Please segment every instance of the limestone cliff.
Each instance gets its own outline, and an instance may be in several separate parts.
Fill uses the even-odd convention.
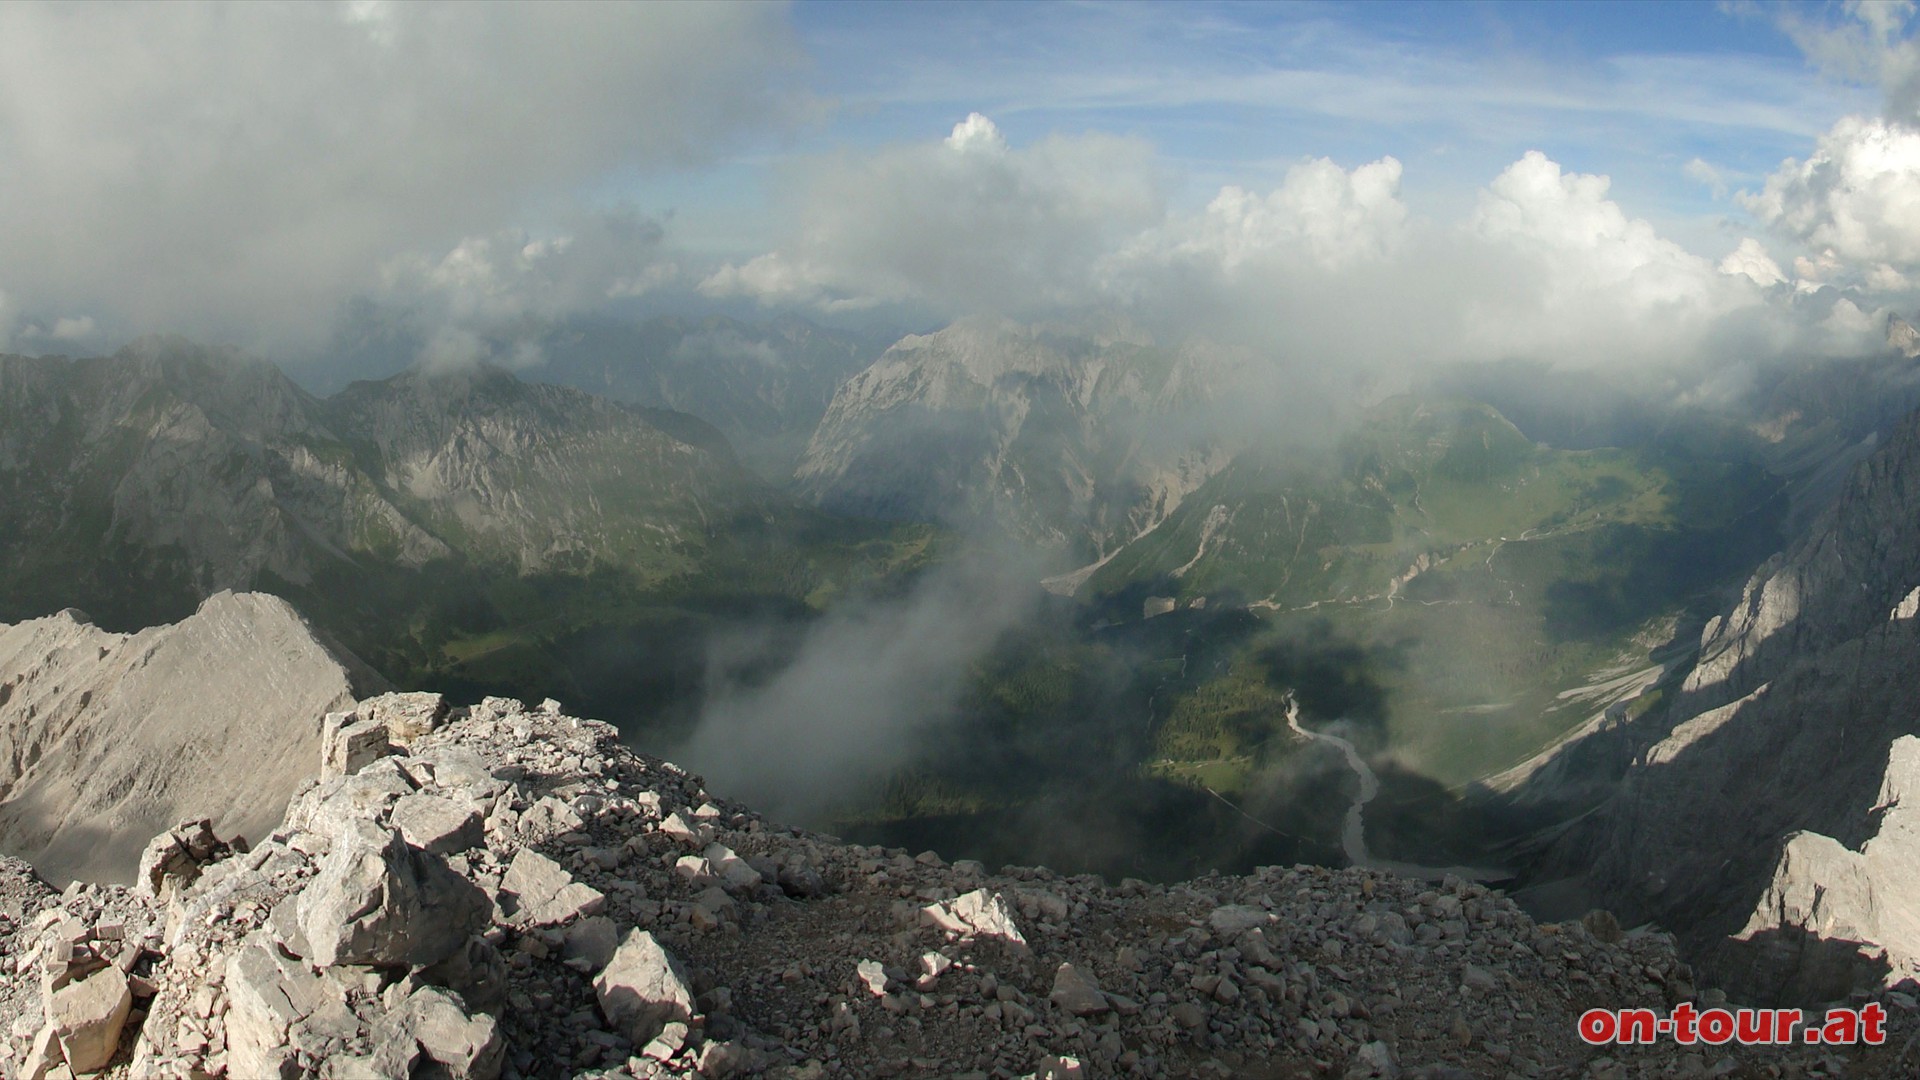
[[[1914,672],[1920,669],[1920,622],[1902,614],[1920,576],[1920,418],[1910,417],[1848,480],[1843,493],[1797,544],[1771,559],[1749,580],[1736,607],[1706,624],[1697,660],[1670,707],[1651,711],[1622,735],[1637,756],[1609,804],[1562,839],[1546,863],[1580,870],[1603,902],[1634,919],[1650,918],[1674,929],[1716,972],[1754,991],[1803,1000],[1833,992],[1831,973],[1850,964],[1808,963],[1802,977],[1779,969],[1778,956],[1857,951],[1848,943],[1810,948],[1794,935],[1866,932],[1864,926],[1826,927],[1783,910],[1777,867],[1807,888],[1853,890],[1856,862],[1837,856],[1876,835],[1879,795],[1895,782],[1887,767],[1896,740],[1920,731],[1920,703],[1912,694]],[[1789,924],[1762,938],[1755,911],[1769,909]],[[1920,941],[1871,941],[1866,952],[1920,950]],[[1833,846],[1822,855],[1806,836],[1789,846],[1796,833],[1820,834]],[[1910,933],[1899,920],[1878,926],[1881,933]]]
[[[1839,997],[1864,978],[1893,983],[1920,976],[1920,843],[1920,737],[1902,736],[1892,744],[1884,779],[1871,812],[1877,819],[1877,832],[1856,852],[1831,837],[1803,831],[1789,836],[1766,892],[1737,939],[1760,944],[1751,951],[1749,981],[1771,981],[1777,993],[1798,983],[1813,985],[1828,997]],[[1809,948],[1814,942],[1837,943],[1840,948]]]
[[[23,618],[78,604],[111,626],[141,626],[179,618],[198,600],[223,589],[327,587],[325,579],[365,582],[382,572],[461,562],[510,574],[609,567],[647,581],[696,566],[716,522],[749,521],[766,510],[767,496],[713,429],[686,415],[621,405],[568,388],[527,384],[500,370],[406,375],[355,385],[325,401],[304,392],[270,364],[172,339],[147,339],[112,357],[81,359],[0,356],[0,618]]]

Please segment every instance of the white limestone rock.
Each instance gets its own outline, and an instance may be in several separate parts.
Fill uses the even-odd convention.
[[[649,932],[637,929],[630,931],[607,966],[595,980],[595,990],[602,1012],[610,1024],[637,1046],[646,1046],[670,1023],[689,1023],[695,1014],[694,995],[678,962]]]
[[[114,1058],[122,1028],[132,1007],[133,999],[126,976],[117,966],[109,966],[56,990],[47,1006],[48,1023],[54,1030],[63,1059],[74,1073],[89,1073],[103,1068]]]
[[[343,963],[389,965],[430,965],[447,957],[487,924],[491,908],[483,891],[451,870],[442,859],[407,845],[396,831],[361,822],[337,835],[314,880],[301,892],[298,911],[301,928],[315,955],[310,958],[318,967]]]
[[[522,848],[516,854],[502,880],[500,891],[501,909],[510,921],[524,925],[542,926],[563,924],[574,919],[598,914],[605,906],[605,896],[599,891],[574,879],[559,863],[528,848]]]
[[[978,889],[944,902],[935,902],[922,909],[922,921],[955,936],[994,939],[1025,949],[1028,943],[1018,927],[1006,902],[1000,894],[984,889]]]
[[[459,804],[443,797],[421,793],[402,797],[392,807],[390,822],[410,845],[434,854],[453,854],[478,846],[484,841],[484,820],[477,806]]]

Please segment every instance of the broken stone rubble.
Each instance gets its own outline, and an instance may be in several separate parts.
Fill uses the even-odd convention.
[[[1540,927],[1495,892],[1457,879],[1435,886],[1364,871],[1274,867],[1167,887],[970,864],[833,841],[775,825],[709,794],[698,776],[623,748],[610,727],[492,699],[468,710],[447,710],[427,733],[298,794],[281,829],[246,853],[228,851],[162,901],[112,886],[36,895],[30,938],[66,946],[34,953],[29,969],[64,988],[113,968],[149,988],[122,1020],[109,1073],[157,1077],[434,1075],[544,1077],[987,1075],[1221,1076],[1276,1069],[1344,1077],[1577,1075],[1596,1054],[1578,1041],[1572,1019],[1588,1004],[1670,1006],[1704,997],[1663,936],[1594,920]],[[14,1063],[36,1050],[63,1068],[34,977],[30,1021],[0,1015]],[[1675,1046],[1606,1048],[1621,1077],[1684,1075]],[[479,842],[447,851],[407,823],[421,797],[441,820],[482,821]],[[1744,1064],[1810,1068],[1805,1048],[1739,1049]],[[1920,1019],[1889,997],[1896,1041],[1920,1032]],[[24,953],[0,921],[0,973]],[[1880,1063],[1864,1049],[1847,1057],[1853,1075],[1872,1076]],[[706,866],[705,881],[675,872],[689,855]]]

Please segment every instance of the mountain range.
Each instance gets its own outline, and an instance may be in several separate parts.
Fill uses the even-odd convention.
[[[1255,360],[1199,339],[1167,344],[1122,320],[1068,326],[971,319],[885,347],[807,325],[659,319],[639,325],[544,327],[546,368],[416,370],[315,396],[264,361],[159,337],[99,359],[0,357],[0,620],[17,627],[74,606],[73,635],[107,635],[185,618],[226,589],[275,592],[391,683],[464,695],[560,693],[618,721],[636,741],[684,736],[724,679],[762,680],[805,655],[813,629],[912,596],[912,582],[956,553],[1010,541],[1039,554],[1052,595],[963,667],[959,700],[917,728],[879,789],[838,793],[835,824],[872,841],[933,840],[950,853],[1015,858],[1040,850],[1067,868],[1169,876],[1280,859],[1338,860],[1354,827],[1381,860],[1504,866],[1539,910],[1593,903],[1671,928],[1727,985],[1774,999],[1807,999],[1913,967],[1880,939],[1898,935],[1907,763],[1898,740],[1920,726],[1900,687],[1913,662],[1913,589],[1920,584],[1920,378],[1910,350],[1755,375],[1734,395],[1655,402],[1547,370],[1478,382],[1451,375],[1357,409],[1343,436],[1311,442],[1226,421]],[[16,849],[55,842],[14,824]],[[1090,840],[1077,824],[1105,814],[1109,834]],[[1372,766],[1350,776],[1338,740]]]

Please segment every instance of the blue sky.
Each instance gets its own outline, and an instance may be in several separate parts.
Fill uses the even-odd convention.
[[[1745,216],[1726,195],[1758,181],[1843,115],[1875,109],[1879,91],[1817,74],[1766,9],[1699,3],[1033,4],[802,2],[791,13],[808,65],[804,84],[823,106],[814,120],[696,174],[652,178],[634,193],[638,202],[680,211],[690,243],[724,249],[750,245],[766,227],[764,199],[790,155],[827,154],[937,137],[974,110],[990,116],[1015,145],[1055,134],[1094,130],[1145,137],[1175,170],[1179,200],[1201,203],[1224,184],[1267,186],[1304,158],[1324,156],[1349,167],[1392,154],[1405,164],[1408,202],[1440,213],[1470,204],[1475,191],[1527,150],[1540,149],[1571,170],[1611,175],[1616,196],[1665,227],[1705,238],[1721,215]],[[1696,157],[1722,172],[1728,189],[1718,192],[1683,171]]]

